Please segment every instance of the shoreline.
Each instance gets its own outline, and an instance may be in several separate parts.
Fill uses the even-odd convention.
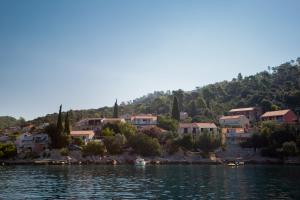
[[[90,160],[78,161],[58,160],[54,160],[49,159],[45,160],[0,160],[0,165],[2,166],[6,166],[11,165],[9,166],[20,165],[114,165],[134,165],[134,161],[123,161],[110,159],[108,160],[101,160],[95,161]],[[147,163],[147,165],[225,165],[227,166],[228,161],[221,161],[223,160],[216,161],[202,160],[204,161],[194,160],[196,161],[180,160],[161,160],[157,159],[153,160],[149,159],[145,159]],[[300,162],[286,162],[279,160],[271,160],[265,159],[267,160],[246,160],[244,161],[245,165],[300,165]]]

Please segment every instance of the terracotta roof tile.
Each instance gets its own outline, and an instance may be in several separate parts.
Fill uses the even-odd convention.
[[[282,116],[286,114],[291,110],[288,109],[286,110],[282,110],[274,111],[270,111],[265,113],[261,116],[262,118],[267,117],[269,117]]]

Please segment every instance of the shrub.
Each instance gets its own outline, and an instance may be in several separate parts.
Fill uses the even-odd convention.
[[[283,155],[288,156],[296,156],[298,152],[298,149],[295,142],[291,141],[289,142],[287,142],[283,143],[282,148]]]
[[[142,134],[137,134],[139,135],[133,136],[131,137],[129,141],[129,145],[134,149],[137,154],[144,156],[157,156],[161,154],[161,147],[157,139],[156,138],[152,138],[146,135]]]
[[[162,133],[162,130],[156,126],[152,126],[150,127],[146,127],[141,130],[142,133],[147,135],[153,138],[159,138]]]
[[[63,156],[68,156],[69,154],[69,150],[66,148],[61,148],[60,150],[60,154]]]
[[[82,152],[83,156],[86,156],[99,155],[103,156],[105,152],[105,147],[102,143],[93,141],[91,143],[90,141],[87,145],[83,146]]]
[[[104,143],[106,148],[108,152],[109,153],[114,155],[115,154],[121,154],[123,151],[123,147],[126,142],[126,137],[124,135],[118,134],[116,136],[112,136],[106,137],[104,139]]]
[[[6,159],[11,158],[17,155],[17,150],[15,146],[16,145],[10,144],[1,144],[0,142],[0,158],[2,158]]]
[[[219,134],[205,132],[201,134],[198,139],[195,143],[195,147],[199,148],[200,149],[204,152],[207,153],[211,152],[215,150],[221,146],[221,138]]]
[[[103,129],[101,135],[105,137],[112,136],[114,136],[115,132],[111,129],[108,127],[107,127]]]
[[[176,143],[181,147],[182,147],[187,150],[193,150],[194,148],[194,143],[193,138],[191,134],[187,134],[182,137],[183,138],[177,139]]]
[[[80,146],[84,145],[84,141],[80,138],[76,137],[73,139],[73,144]]]
[[[158,127],[159,127],[166,130],[175,132],[176,131],[177,131],[178,126],[178,122],[175,120],[169,117],[159,116],[158,119]]]

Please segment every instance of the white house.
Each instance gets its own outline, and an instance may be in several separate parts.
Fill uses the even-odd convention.
[[[181,123],[179,124],[178,133],[181,134],[200,134],[204,132],[213,133],[217,133],[217,126],[213,123]]]
[[[77,122],[74,128],[76,130],[91,130],[95,131],[102,130],[103,125],[107,124],[108,123],[116,123],[121,122],[119,123],[124,123],[126,122],[125,119],[121,118],[86,118],[88,119],[79,120],[81,121]]]
[[[150,126],[157,125],[157,116],[156,116],[149,114],[147,115],[141,115],[131,116],[131,122],[129,122],[137,127],[137,128],[141,128],[145,126]]]
[[[219,120],[219,122],[222,127],[231,128],[248,128],[250,126],[250,122],[248,118],[244,115],[235,115],[233,116],[222,116]]]
[[[25,151],[25,152],[27,151],[40,153],[41,152],[49,147],[49,139],[48,134],[42,133],[36,134],[24,133],[19,136],[15,143],[17,148],[17,152],[19,153]]]
[[[95,135],[94,131],[90,130],[83,130],[79,131],[71,131],[71,133],[70,134],[73,139],[75,138],[79,138],[83,140],[85,144],[92,140],[93,139]]]

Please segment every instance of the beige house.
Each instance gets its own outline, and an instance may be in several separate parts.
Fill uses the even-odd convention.
[[[141,128],[146,126],[150,126],[157,125],[157,116],[156,116],[149,114],[147,115],[141,115],[131,116],[131,120],[130,121],[131,124],[136,126],[137,128]]]
[[[71,133],[70,134],[72,139],[77,138],[79,138],[83,140],[85,144],[92,140],[95,134],[94,131],[90,130],[82,130],[80,131],[71,131]]]
[[[248,118],[244,115],[235,115],[233,116],[222,116],[219,120],[219,122],[222,127],[229,128],[248,128],[250,126],[250,122]]]
[[[181,134],[200,134],[204,132],[213,133],[217,133],[217,126],[213,123],[181,123],[179,124],[178,133]]]
[[[259,118],[261,114],[261,109],[254,107],[249,107],[247,108],[238,108],[232,109],[229,111],[229,115],[233,116],[242,115],[246,116],[249,120],[251,123],[255,123],[255,122],[259,121]]]
[[[86,118],[88,119],[84,119],[76,123],[74,130],[89,130],[98,131],[102,130],[103,125],[107,124],[108,123],[116,123],[120,122],[121,123],[125,123],[126,121],[122,118]]]

